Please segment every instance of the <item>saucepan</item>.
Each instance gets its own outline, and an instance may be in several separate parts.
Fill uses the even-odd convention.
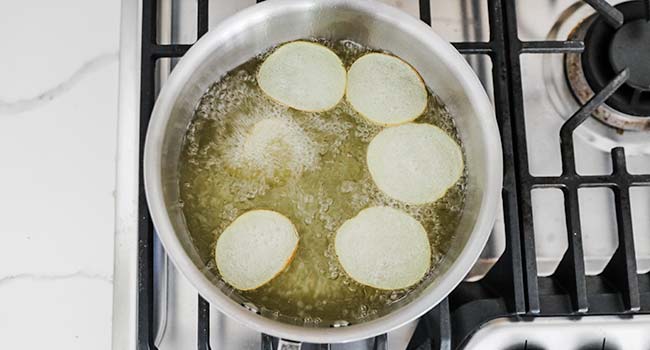
[[[368,0],[274,0],[255,5],[231,17],[202,37],[179,62],[160,92],[151,119],[146,140],[144,170],[147,197],[150,211],[159,236],[167,253],[175,265],[211,305],[227,315],[256,330],[285,339],[314,343],[330,343],[345,342],[371,337],[397,328],[421,316],[445,298],[462,280],[478,258],[489,236],[495,217],[502,186],[502,163],[500,139],[492,106],[480,82],[460,53],[448,42],[442,39],[426,24],[391,6]],[[200,98],[208,87],[229,71],[258,54],[277,44],[302,38],[349,39],[368,46],[389,51],[409,62],[421,75],[425,82],[443,101],[453,116],[465,150],[467,175],[467,189],[464,209],[452,244],[435,273],[406,298],[392,305],[373,319],[357,323],[343,322],[336,324],[304,324],[297,320],[289,320],[270,317],[247,302],[246,298],[213,275],[200,258],[189,234],[179,202],[179,160],[184,136]]]

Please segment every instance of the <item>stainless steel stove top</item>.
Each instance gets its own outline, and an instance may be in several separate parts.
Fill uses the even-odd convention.
[[[114,349],[135,349],[135,288],[137,214],[138,116],[139,83],[137,53],[139,49],[139,1],[123,0],[120,104],[115,265]],[[560,54],[549,55],[523,55],[521,59],[530,169],[532,175],[560,175],[561,169],[559,130],[563,123],[579,106],[572,97],[562,71],[556,67],[563,62]],[[167,260],[161,245],[154,246],[155,269],[154,284],[156,294],[153,314],[156,346],[160,349],[188,349],[196,347],[197,292]],[[577,169],[580,174],[606,174],[612,171],[609,149],[614,145],[626,145],[628,168],[635,173],[650,173],[650,132],[619,132],[594,120],[588,120],[574,135]],[[592,275],[600,274],[618,246],[613,194],[608,188],[580,189],[579,194],[586,274]],[[556,189],[537,189],[532,196],[538,276],[552,275],[568,247],[562,193]],[[572,0],[517,0],[517,11],[521,40],[566,39],[568,22],[588,16],[593,10]],[[450,41],[487,41],[489,36],[486,1],[465,0],[452,2],[434,0],[431,4],[432,25],[435,31]],[[159,0],[159,43],[191,44],[196,40],[196,1]],[[211,349],[260,349],[260,333],[247,328],[211,308]],[[650,272],[650,187],[631,188],[632,209],[638,273]],[[466,280],[480,280],[497,261],[505,249],[505,238],[502,214],[498,219],[487,247]],[[241,9],[254,4],[253,0],[211,0],[210,5],[209,27],[213,27],[226,17]],[[470,344],[476,348],[490,348],[514,332],[521,332],[520,324],[503,320],[499,325],[499,341],[481,331]],[[482,55],[473,55],[468,60],[492,97],[491,61]],[[410,324],[388,334],[388,349],[405,349],[416,325]],[[385,0],[418,18],[419,14],[418,0]],[[158,80],[161,87],[174,64],[174,59],[160,59]],[[371,341],[349,344],[332,345],[331,349],[372,349]],[[639,317],[630,327],[648,327],[649,318]],[[594,322],[600,328],[604,323]]]

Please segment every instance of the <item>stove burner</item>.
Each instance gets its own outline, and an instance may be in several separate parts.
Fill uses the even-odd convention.
[[[626,155],[650,154],[650,118],[621,112],[606,104],[601,104],[591,113],[592,117],[575,130],[575,135],[579,136],[585,143],[605,152],[610,152],[613,147],[625,147]],[[554,109],[548,112],[565,122],[569,118],[595,94],[590,86],[582,69],[582,53],[576,52],[572,53],[542,55],[542,73],[549,104]],[[596,17],[594,9],[585,1],[577,1],[560,13],[546,36],[545,40],[574,40],[583,41],[588,30]],[[621,13],[620,20],[616,25],[622,26],[624,18]]]
[[[633,123],[628,118],[624,121],[614,115],[606,120],[600,119],[607,124],[623,129],[639,130],[646,129],[650,126],[650,23],[645,18],[645,4],[641,1],[631,1],[616,5],[617,9],[623,13],[625,20],[620,28],[614,28],[601,16],[596,16],[590,21],[586,20],[578,27],[587,26],[584,36],[585,50],[582,55],[580,62],[584,77],[592,91],[600,91],[619,72],[626,68],[630,69],[630,79],[613,94],[606,102],[610,107],[618,111],[632,116],[641,117]],[[579,99],[580,84],[571,80],[569,69],[577,63],[572,61],[573,65],[567,64],[567,71],[572,88]],[[580,36],[581,28],[576,28],[574,34]]]
[[[630,77],[626,83],[635,89],[641,92],[650,91],[650,22],[643,19],[639,19],[623,25],[616,33],[613,38],[609,50],[609,58],[615,71],[621,71],[627,67],[630,69]]]

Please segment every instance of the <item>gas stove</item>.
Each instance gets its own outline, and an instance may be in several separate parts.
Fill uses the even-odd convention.
[[[442,303],[418,320],[390,333],[356,343],[303,345],[303,349],[587,349],[650,349],[650,249],[650,1],[496,0],[465,0],[454,2],[431,0],[385,0],[431,25],[437,33],[454,44],[474,68],[493,101],[502,138],[504,158],[503,208],[481,257],[467,277]],[[149,217],[142,184],[142,146],[155,96],[177,61],[202,34],[239,9],[254,5],[254,1],[205,0],[187,1],[163,0],[122,0],[117,203],[115,254],[113,349],[276,349],[278,340],[242,326],[210,306],[168,261]]]

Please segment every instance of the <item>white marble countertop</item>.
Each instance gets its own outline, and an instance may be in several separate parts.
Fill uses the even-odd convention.
[[[0,229],[0,349],[109,349],[111,336],[115,170],[120,4],[119,0],[103,1],[64,0],[60,1],[36,0],[5,2],[0,6],[0,40],[4,48],[0,60]]]

